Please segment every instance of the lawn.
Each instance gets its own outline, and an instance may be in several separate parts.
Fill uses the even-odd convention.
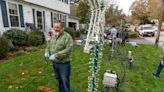
[[[100,92],[104,91],[103,90],[102,80],[103,78],[103,73],[107,70],[113,70],[117,72],[120,78],[122,78],[123,72],[123,65],[125,69],[125,79],[120,88],[121,92],[164,92],[164,72],[161,73],[161,77],[159,78],[155,78],[151,75],[156,69],[159,62],[160,58],[162,52],[161,49],[156,47],[152,45],[140,45],[136,47],[132,47],[131,45],[127,44],[126,45],[119,48],[119,52],[114,54],[114,56],[111,60],[111,63],[109,63],[109,55],[110,47],[107,45],[104,46],[103,55],[101,61],[101,69],[99,72],[99,80],[100,78],[99,87]],[[37,90],[38,87],[43,85],[46,86],[53,88],[57,91],[57,83],[55,79],[54,80],[53,70],[51,62],[45,63],[45,60],[43,56],[44,54],[44,49],[43,49],[33,52],[27,52],[16,57],[12,59],[6,60],[5,59],[4,63],[0,64],[0,92],[41,92]],[[89,67],[90,55],[85,53],[83,53],[83,47],[81,46],[74,46],[71,65],[72,65],[71,74],[71,88],[76,91],[79,92],[87,92],[88,81],[89,71],[88,73]],[[128,49],[132,51],[135,58],[132,68],[129,68],[127,60],[124,56],[128,57],[127,56]]]

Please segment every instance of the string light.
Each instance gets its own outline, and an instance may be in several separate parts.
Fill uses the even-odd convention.
[[[88,0],[90,7],[91,5],[91,9],[90,9],[92,14],[91,15],[90,23],[87,36],[86,42],[84,50],[84,52],[88,53],[89,51],[90,53],[92,57],[92,58],[88,59],[91,61],[87,64],[89,64],[89,68],[91,68],[87,71],[91,74],[90,75],[88,78],[88,92],[98,92],[99,76],[98,72],[100,71],[101,65],[100,65],[102,61],[98,60],[101,58],[102,58],[103,43],[103,38],[102,34],[104,33],[104,29],[103,31],[105,24],[105,13],[106,5],[104,5],[104,1],[102,0]]]

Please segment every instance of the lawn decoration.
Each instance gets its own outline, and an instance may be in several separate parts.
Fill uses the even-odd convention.
[[[104,87],[108,88],[112,87],[116,87],[117,85],[117,78],[118,80],[117,76],[118,77],[116,73],[117,72],[111,71],[106,71],[104,74],[103,83]]]
[[[91,69],[89,70],[91,74],[92,75],[88,77],[88,92],[97,92],[98,90],[98,85],[99,79],[97,78],[98,76],[98,71],[100,68],[100,63],[99,59],[101,55],[100,54],[103,46],[103,42],[104,38],[103,38],[105,22],[105,11],[107,6],[105,6],[105,0],[88,0],[90,8],[91,14],[90,22],[88,32],[86,41],[84,49],[84,52],[88,53],[91,52],[92,54],[91,64],[90,67]]]
[[[128,51],[128,62],[130,67],[132,67],[132,64],[134,60],[134,58],[132,54],[132,51]]]

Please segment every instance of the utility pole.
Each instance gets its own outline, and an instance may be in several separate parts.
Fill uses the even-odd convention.
[[[164,17],[164,0],[162,0],[162,4],[160,13],[159,22],[158,26],[157,37],[155,41],[155,45],[158,46],[159,39],[160,35],[161,28],[162,20]]]

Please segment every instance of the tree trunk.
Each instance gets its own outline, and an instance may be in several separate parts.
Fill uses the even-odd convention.
[[[162,8],[160,15],[161,13],[159,20],[158,29],[157,33],[157,37],[155,41],[155,45],[158,46],[159,39],[160,35],[161,28],[162,20],[164,16],[164,0],[163,1],[163,5],[162,3],[161,10]]]

